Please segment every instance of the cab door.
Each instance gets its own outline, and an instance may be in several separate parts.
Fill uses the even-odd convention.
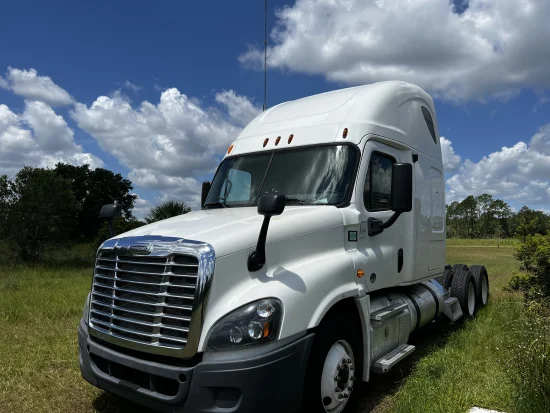
[[[391,196],[392,168],[394,163],[411,163],[412,154],[410,150],[401,150],[376,141],[368,140],[364,147],[362,164],[356,190],[356,201],[360,216],[360,230],[358,243],[359,251],[364,255],[365,269],[364,280],[367,290],[372,291],[401,284],[404,270],[406,253],[405,249],[406,229],[411,214],[402,214],[392,226],[375,235],[368,235],[368,224],[369,218],[377,219],[386,222],[393,214],[391,207]]]

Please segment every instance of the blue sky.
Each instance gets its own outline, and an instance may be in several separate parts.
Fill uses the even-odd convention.
[[[0,36],[4,39],[0,61],[0,125],[0,173],[11,175],[25,164],[47,166],[58,160],[79,164],[85,161],[117,171],[131,178],[140,197],[138,216],[148,206],[166,198],[178,198],[197,206],[199,181],[210,177],[223,149],[262,105],[263,74],[259,69],[263,36],[263,0],[253,2],[109,1],[82,2],[48,1],[9,2],[1,7]],[[445,0],[420,0],[413,6],[402,0],[355,1],[301,0],[268,2],[269,45],[268,105],[342,87],[392,78],[416,82],[435,96],[441,136],[446,138],[448,200],[460,199],[470,193],[490,192],[518,208],[524,205],[550,210],[550,126],[550,104],[546,104],[550,82],[550,31],[544,17],[550,10],[546,0],[530,0],[519,5],[510,0],[473,0],[453,6]],[[150,101],[151,109],[141,105]]]

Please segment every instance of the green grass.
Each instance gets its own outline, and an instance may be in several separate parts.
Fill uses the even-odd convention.
[[[492,239],[469,239],[451,238],[447,240],[447,246],[473,246],[478,247],[482,246],[495,247],[509,247],[517,245],[519,242],[519,240],[515,238],[499,239],[500,238]]]
[[[418,347],[412,356],[385,376],[372,376],[373,381],[357,389],[362,393],[359,412],[465,412],[474,405],[509,412],[544,412],[538,404],[529,405],[517,396],[517,390],[507,376],[503,355],[512,325],[521,322],[523,310],[520,297],[502,290],[518,264],[512,256],[512,247],[490,248],[450,244],[447,253],[448,263],[484,263],[488,268],[491,286],[491,304],[474,319],[457,326],[435,323],[411,337],[411,342]],[[108,395],[88,384],[81,378],[78,366],[77,345],[77,328],[84,300],[91,283],[91,270],[89,249],[81,246],[77,263],[71,267],[54,259],[47,265],[39,267],[0,267],[0,412],[89,412],[116,413],[142,410],[112,395]]]

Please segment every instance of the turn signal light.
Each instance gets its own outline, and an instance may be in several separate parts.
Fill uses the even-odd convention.
[[[358,270],[357,271],[357,277],[359,278],[363,277],[365,273],[364,272],[364,271],[360,269]]]

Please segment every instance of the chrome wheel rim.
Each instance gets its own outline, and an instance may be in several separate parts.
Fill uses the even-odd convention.
[[[331,347],[328,353],[323,367],[321,381],[321,401],[324,408],[327,413],[337,413],[342,412],[346,405],[353,389],[353,384],[355,380],[355,370],[353,350],[348,342],[344,340],[340,340]]]
[[[485,305],[487,304],[488,300],[488,280],[486,276],[482,276],[481,291],[482,294],[481,295],[482,304]]]
[[[475,288],[473,282],[470,282],[468,286],[468,312],[470,316],[474,314],[475,306]]]

